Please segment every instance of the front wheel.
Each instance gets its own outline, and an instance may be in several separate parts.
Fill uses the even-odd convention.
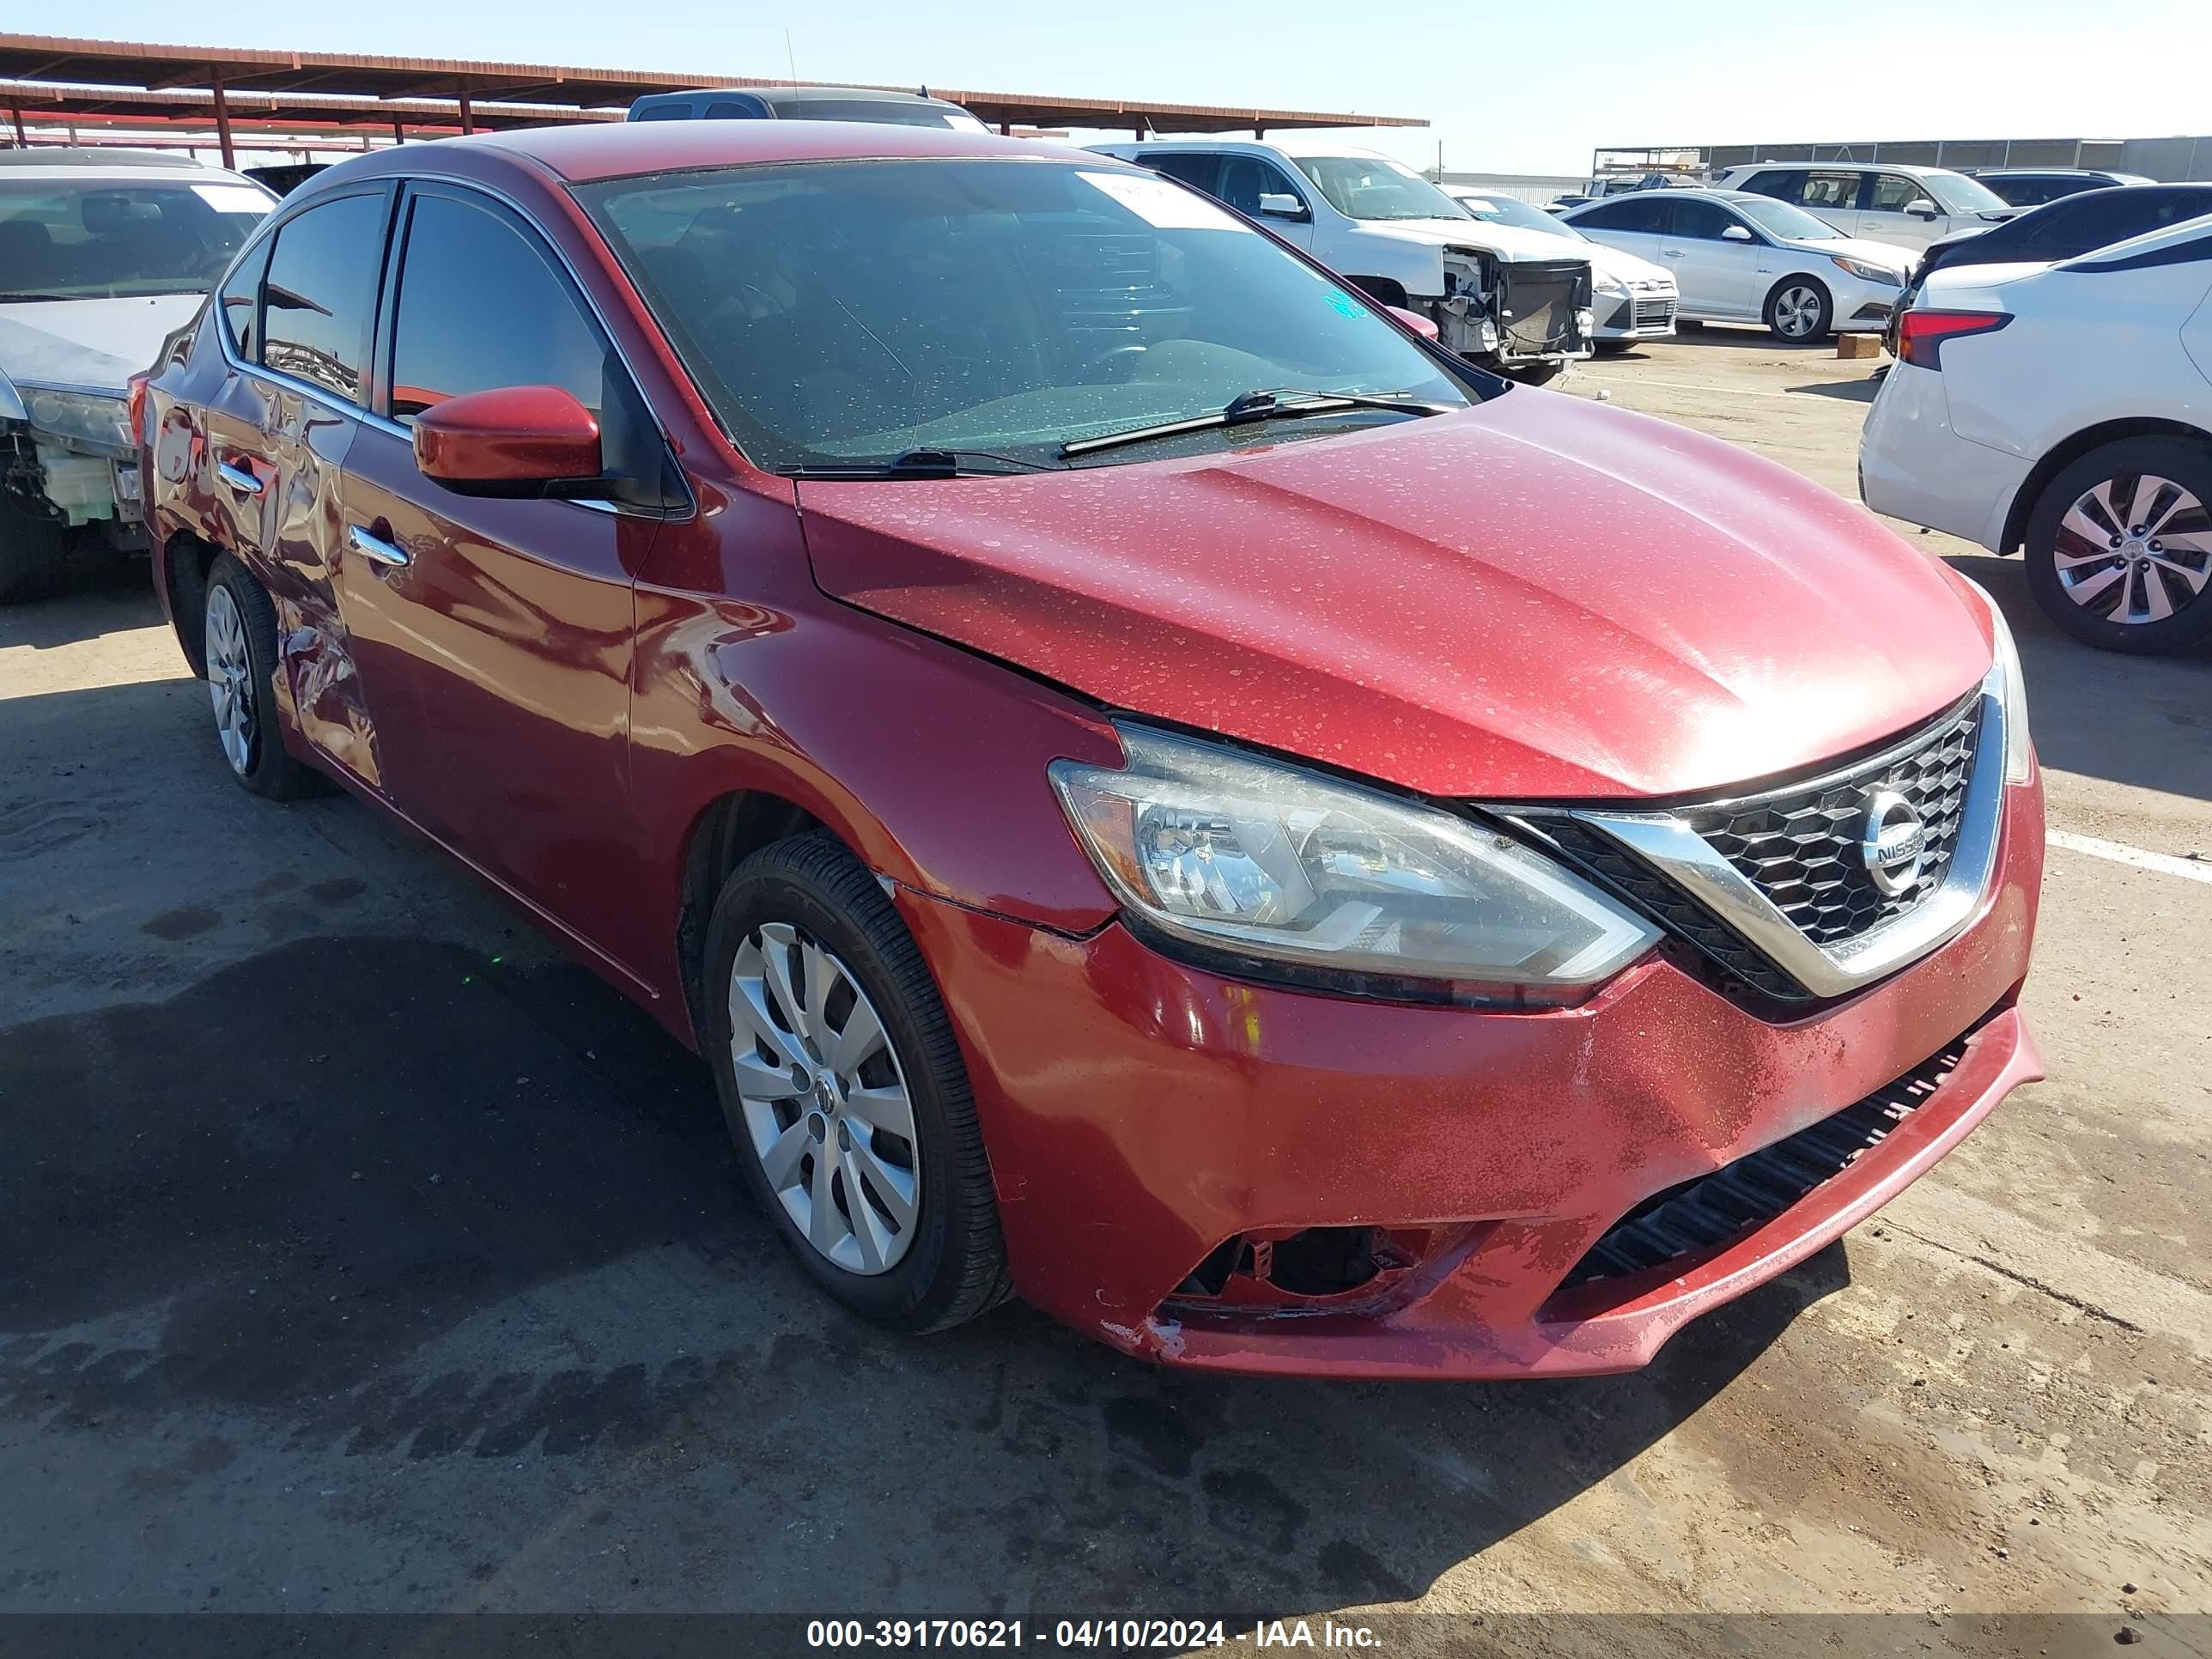
[[[744,1180],[762,1211],[815,1283],[856,1314],[893,1329],[922,1333],[957,1325],[985,1311],[1012,1293],[988,1164],[960,1052],[927,966],[890,902],[865,866],[837,840],[817,832],[778,842],[747,858],[726,880],[708,926],[704,983],[708,1055]]]
[[[1828,335],[1832,320],[1832,299],[1825,286],[1814,278],[1793,276],[1778,284],[1768,298],[1764,319],[1774,337],[1791,344],[1815,343]]]
[[[2184,649],[2212,638],[2212,447],[2182,438],[2141,437],[2104,445],[2059,471],[2042,491],[2030,515],[2024,539],[2030,587],[2042,609],[2062,629],[2092,646],[2112,651],[2150,654]]]

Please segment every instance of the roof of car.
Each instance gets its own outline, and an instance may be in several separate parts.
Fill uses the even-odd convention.
[[[1384,161],[1402,166],[1383,152],[1306,134],[1289,134],[1261,140],[1226,137],[1148,140],[1103,144],[1095,147],[1100,153],[1129,154],[1188,151],[1272,151],[1287,156],[1342,157]]]
[[[198,174],[202,179],[234,180],[241,175],[172,152],[113,147],[64,147],[55,146],[0,149],[0,175],[11,179],[34,178],[44,179],[173,179],[181,173]]]
[[[1735,165],[1725,170],[1730,172],[1769,168],[1783,168],[1825,172],[1852,171],[1884,172],[1921,177],[1958,174],[1958,169],[1924,164],[1913,164],[1887,161],[1762,161]]]
[[[531,159],[572,182],[714,166],[837,160],[969,157],[1099,159],[1085,150],[1031,140],[952,130],[878,123],[801,120],[697,120],[561,125],[440,140],[439,151],[465,149]],[[325,175],[407,173],[414,163],[410,147],[396,147],[344,163]],[[364,167],[372,159],[386,165]]]

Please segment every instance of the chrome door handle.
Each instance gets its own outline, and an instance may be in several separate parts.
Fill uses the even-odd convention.
[[[252,495],[259,495],[264,489],[264,481],[251,471],[235,465],[229,461],[218,460],[216,471],[222,481],[234,492]]]
[[[411,562],[411,555],[401,547],[373,534],[357,524],[348,528],[348,542],[353,550],[374,562],[387,568],[404,568]]]
[[[1662,250],[1662,257],[1678,258],[1683,256],[1681,249],[1674,248],[1665,248]]]

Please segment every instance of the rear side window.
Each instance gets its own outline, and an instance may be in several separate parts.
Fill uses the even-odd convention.
[[[1577,226],[1592,226],[1613,230],[1662,234],[1667,228],[1671,204],[1657,193],[1644,193],[1605,202],[1576,216],[1574,222]]]
[[[732,119],[756,118],[758,113],[753,107],[736,101],[724,100],[708,103],[704,111],[704,118],[713,119]]]
[[[655,121],[686,119],[693,117],[692,108],[686,101],[649,106],[634,112],[629,118],[638,121]]]
[[[264,241],[239,264],[224,285],[221,295],[223,319],[237,353],[247,362],[257,361],[259,339],[258,319],[260,283],[268,263],[271,242]]]
[[[1155,157],[1140,155],[1138,159],[1141,164],[1210,194],[1219,195],[1216,181],[1222,158],[1214,154],[1180,152]]]
[[[362,402],[361,384],[380,264],[386,198],[380,192],[344,197],[311,207],[282,225],[276,233],[264,286],[260,361],[267,367],[318,386],[356,404]]]
[[[410,212],[393,325],[389,414],[401,422],[452,397],[490,389],[541,384],[559,386],[597,414],[605,405],[606,349],[563,278],[522,233],[494,211],[441,195],[417,194]]]
[[[1778,199],[1796,203],[1802,199],[1806,175],[1801,169],[1770,169],[1753,173],[1741,185],[1743,189]]]
[[[1804,183],[1796,197],[1782,197],[1813,212],[1850,210],[1856,209],[1860,186],[1860,175],[1855,173],[1827,172],[1808,172],[1802,175]]]

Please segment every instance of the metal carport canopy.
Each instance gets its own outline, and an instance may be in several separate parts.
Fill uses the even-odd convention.
[[[347,107],[322,106],[341,120],[373,121],[380,112],[360,100],[395,100],[414,106],[392,113],[414,122],[430,118],[422,103],[433,100],[463,130],[537,120],[597,118],[645,94],[702,87],[769,88],[800,84],[791,80],[457,60],[131,43],[0,33],[0,80],[43,83],[44,96],[21,87],[0,91],[0,100],[18,100],[26,112],[94,117],[107,112],[145,113],[170,101],[145,95],[173,93],[179,118],[212,112],[227,129],[229,93],[276,94],[268,102],[306,115],[313,100],[292,100],[291,94],[326,95],[346,100]],[[1353,113],[978,91],[930,85],[928,93],[958,103],[994,125],[1187,132],[1306,128],[1419,127],[1426,119]],[[477,100],[508,109],[477,116]],[[138,94],[103,100],[106,88]]]

